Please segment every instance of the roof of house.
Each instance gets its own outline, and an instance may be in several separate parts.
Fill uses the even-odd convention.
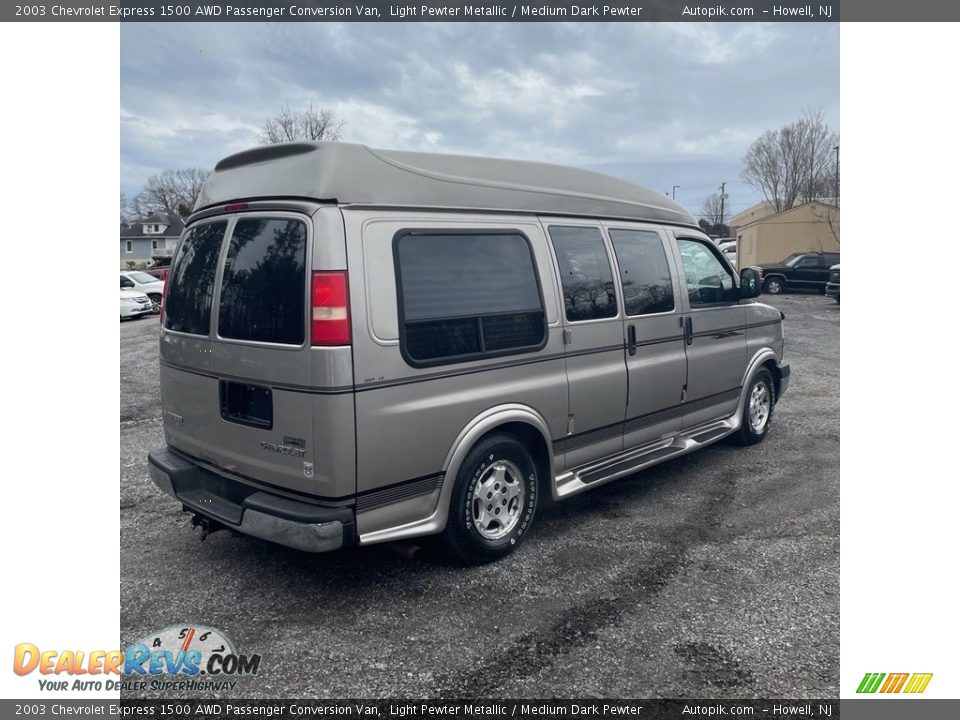
[[[162,213],[151,213],[147,217],[137,219],[129,223],[120,223],[120,239],[171,237],[179,237],[184,227],[184,222],[179,216]],[[157,224],[165,227],[161,233],[145,233],[142,228],[144,225]]]
[[[813,200],[795,206],[784,211],[763,216],[738,228],[740,230],[756,225],[775,221],[779,223],[784,221],[785,216],[799,212],[812,206],[821,206],[833,211],[839,212],[839,207],[819,200]]]
[[[261,197],[296,197],[357,205],[387,207],[411,207],[591,216],[660,222],[697,227],[694,219],[683,207],[662,194],[610,176],[576,168],[536,162],[428,153],[380,150],[357,144],[320,142],[296,142],[259,147],[230,156],[220,161],[204,185],[194,210],[228,202]]]

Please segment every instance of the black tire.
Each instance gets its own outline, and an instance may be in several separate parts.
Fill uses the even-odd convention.
[[[732,438],[735,443],[744,446],[756,444],[760,442],[766,437],[772,420],[775,404],[774,397],[775,388],[771,372],[765,368],[760,368],[752,377],[748,385],[747,398],[742,412],[740,429]],[[751,408],[751,397],[759,384],[764,384],[767,401],[767,411],[761,426],[757,426],[751,420],[752,415]]]
[[[783,279],[775,276],[765,280],[763,290],[770,294],[782,294],[785,288],[785,285]]]
[[[443,537],[446,546],[456,558],[467,564],[482,564],[501,559],[513,551],[532,527],[536,511],[539,491],[536,463],[524,443],[515,436],[498,432],[483,439],[468,453],[461,466],[452,493],[450,511]],[[491,484],[488,498],[492,501],[500,498],[500,505],[492,502],[485,508],[498,513],[498,517],[485,514],[474,494],[480,482]],[[477,518],[489,517],[490,521],[484,524],[486,536],[477,524]],[[501,486],[496,479],[499,469],[509,481]],[[508,521],[498,526],[499,510]],[[488,537],[504,531],[502,537]],[[521,494],[509,497],[514,492]]]
[[[148,294],[149,299],[153,302],[159,306],[162,302],[162,294],[156,293]]]

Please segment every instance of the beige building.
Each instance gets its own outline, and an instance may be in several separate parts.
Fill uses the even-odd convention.
[[[768,263],[777,263],[794,253],[814,251],[827,252],[839,252],[839,207],[818,201],[812,201],[779,213],[768,214],[737,228],[737,263],[740,268]]]
[[[745,226],[760,219],[776,213],[774,206],[768,201],[764,200],[732,216],[728,224],[731,237],[737,237],[738,231]]]

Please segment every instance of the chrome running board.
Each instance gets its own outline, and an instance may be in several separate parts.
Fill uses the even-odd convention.
[[[664,438],[583,465],[560,474],[555,479],[554,495],[556,499],[569,497],[672,458],[681,456],[722,439],[739,429],[738,413],[729,418],[711,421],[684,431],[672,437]]]

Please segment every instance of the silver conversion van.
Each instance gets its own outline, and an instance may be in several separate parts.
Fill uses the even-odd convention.
[[[738,275],[685,210],[665,196],[601,174],[540,163],[382,150],[342,143],[290,143],[257,148],[225,158],[207,180],[176,251],[168,281],[159,341],[165,447],[149,453],[150,476],[208,531],[225,528],[314,552],[442,533],[447,546],[465,562],[485,562],[507,555],[529,531],[544,499],[557,501],[730,436],[741,444],[757,443],[767,434],[775,404],[789,385],[780,312],[753,300],[761,291],[758,271],[747,267]]]

